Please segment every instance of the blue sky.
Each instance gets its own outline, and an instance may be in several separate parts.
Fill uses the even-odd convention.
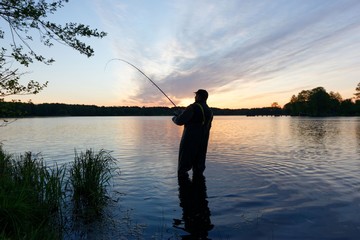
[[[228,108],[260,107],[269,106],[275,101],[282,105],[290,101],[291,96],[305,90],[321,86],[328,91],[338,92],[345,98],[351,98],[360,79],[360,1],[356,0],[232,0],[179,0],[175,1],[117,0],[98,0],[78,1],[72,0],[52,18],[60,22],[72,21],[85,23],[108,33],[107,38],[100,40],[83,39],[94,47],[95,57],[88,58],[65,46],[59,45],[49,49],[35,45],[44,55],[54,57],[56,62],[50,66],[36,63],[23,71],[30,72],[24,76],[24,80],[35,79],[41,82],[48,81],[50,86],[36,96],[16,97],[26,101],[30,98],[34,103],[51,102],[113,106],[172,106],[169,102],[149,81],[133,68],[120,61],[108,61],[114,58],[122,58],[136,65],[160,86],[176,104],[184,106],[192,102],[196,89],[203,88],[209,91],[209,106]]]

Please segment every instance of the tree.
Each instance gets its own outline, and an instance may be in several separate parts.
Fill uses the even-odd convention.
[[[330,94],[330,98],[339,102],[341,102],[343,100],[341,94],[338,92],[336,92],[330,91],[329,96]]]
[[[341,94],[337,92],[336,93],[332,91],[329,93],[330,99],[330,105],[331,113],[334,114],[338,112],[339,112],[341,104],[341,103],[343,100]]]
[[[298,116],[302,115],[309,116],[340,116],[338,115],[347,116],[360,116],[360,99],[354,102],[352,98],[343,100],[342,96],[337,92],[333,92],[327,93],[323,87],[318,87],[311,90],[304,90],[300,92],[297,96],[293,95],[291,99],[288,103],[284,105],[284,112],[293,116]],[[359,93],[360,87],[360,83],[359,82],[357,90]]]
[[[272,108],[281,108],[279,104],[277,103],[279,102],[273,102],[271,105]]]
[[[106,32],[100,32],[96,29],[92,29],[88,26],[83,24],[70,22],[62,25],[46,20],[49,15],[54,13],[61,8],[69,1],[67,0],[55,0],[51,1],[41,0],[36,1],[32,0],[1,0],[0,5],[0,17],[9,27],[9,38],[11,38],[11,42],[8,47],[3,46],[0,50],[0,97],[18,94],[35,94],[42,90],[48,83],[41,84],[32,80],[26,85],[20,85],[19,80],[24,73],[19,73],[19,69],[12,69],[12,61],[16,61],[22,65],[27,67],[35,61],[50,64],[54,62],[54,58],[47,58],[33,50],[31,46],[34,30],[40,38],[40,41],[44,46],[49,47],[53,46],[55,42],[66,45],[89,57],[93,56],[94,51],[90,46],[79,40],[80,37],[89,37],[102,38],[106,36]],[[0,28],[0,39],[4,39],[6,34],[5,30]]]
[[[326,116],[330,114],[330,96],[323,87],[319,87],[312,89],[310,94],[309,101],[309,110],[312,116]]]
[[[294,103],[298,101],[296,96],[294,95],[292,95],[290,102],[290,103]]]
[[[8,66],[7,68],[6,59],[2,56],[4,55],[0,54],[0,97],[5,97],[11,95],[37,94],[40,91],[47,86],[47,82],[43,84],[41,84],[33,80],[29,81],[27,85],[23,85],[19,83],[20,77],[25,73],[18,73],[18,69],[12,70]]]
[[[297,96],[293,95],[289,103],[285,104],[284,109],[287,114],[294,115],[319,116],[328,116],[337,115],[340,110],[342,99],[341,94],[333,92],[327,93],[323,87],[318,87],[311,90],[302,90]]]
[[[352,99],[346,99],[341,102],[341,114],[344,116],[352,116],[356,115],[356,106],[353,102]]]
[[[300,102],[308,102],[312,93],[313,90],[303,90],[298,94],[297,99],[297,101]]]
[[[356,88],[356,93],[354,93],[355,97],[355,99],[360,100],[360,82],[359,82]]]

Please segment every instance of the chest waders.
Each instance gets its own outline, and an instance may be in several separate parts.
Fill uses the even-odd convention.
[[[209,133],[212,117],[212,113],[209,114],[209,119],[207,119],[207,115],[203,106],[199,103],[194,103],[193,107],[194,111],[194,118],[189,125],[185,128],[182,139],[180,145],[179,157],[178,168],[178,174],[183,174],[192,169],[193,169],[193,174],[202,174],[205,169],[205,163]],[[195,105],[196,105],[200,108],[196,109]]]

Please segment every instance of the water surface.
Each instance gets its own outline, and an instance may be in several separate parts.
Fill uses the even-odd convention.
[[[49,164],[55,163],[62,164],[73,160],[75,150],[79,152],[89,148],[111,150],[121,171],[121,175],[115,178],[114,189],[122,193],[118,202],[114,203],[110,212],[116,218],[123,219],[123,212],[128,211],[128,223],[138,226],[140,234],[127,235],[126,238],[139,237],[145,239],[175,239],[187,233],[181,229],[184,225],[183,216],[189,213],[189,206],[180,201],[189,201],[193,198],[196,204],[205,204],[210,213],[209,218],[214,227],[208,233],[209,239],[360,239],[360,118],[311,118],[215,116],[211,133],[208,152],[204,186],[196,185],[184,189],[196,189],[179,198],[179,187],[176,175],[177,154],[182,128],[173,124],[170,117],[84,117],[20,119],[6,127],[0,129],[0,138],[6,150],[13,153],[21,153],[26,151],[39,152]],[[95,232],[116,237],[123,236],[120,229],[116,227],[109,229],[99,227]]]

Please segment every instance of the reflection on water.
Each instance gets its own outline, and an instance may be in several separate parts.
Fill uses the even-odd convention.
[[[323,119],[309,118],[307,119],[296,119],[293,121],[293,125],[291,129],[294,135],[298,137],[298,140],[303,141],[308,141],[313,142],[317,144],[323,144],[327,141],[332,141],[337,138],[340,133],[339,126],[339,121],[335,119],[329,119],[325,122]]]
[[[212,128],[207,156],[206,183],[197,184],[193,181],[177,182],[177,158],[182,129],[172,123],[170,117],[95,117],[73,118],[43,118],[21,119],[0,130],[0,138],[7,151],[20,153],[27,151],[42,152],[48,162],[66,163],[73,160],[75,148],[80,151],[87,148],[112,150],[122,174],[114,180],[114,190],[123,193],[117,206],[110,210],[113,216],[121,216],[121,212],[131,209],[131,222],[144,226],[143,239],[177,239],[177,236],[193,236],[197,234],[210,239],[254,239],[258,240],[273,239],[279,240],[298,239],[336,239],[357,240],[360,235],[360,118],[247,117],[231,116],[215,116]],[[205,226],[195,224],[190,220],[201,217]]]
[[[357,121],[356,130],[357,139],[359,147],[360,147],[360,120],[358,123]]]
[[[206,189],[205,177],[202,175],[195,175],[191,181],[189,176],[181,176],[178,178],[179,190],[179,195],[180,205],[183,211],[182,218],[181,220],[175,218],[174,221],[173,226],[177,228],[181,229],[189,233],[189,235],[183,235],[181,239],[207,239],[209,231],[214,227],[211,223],[210,216],[211,214],[208,205]]]

